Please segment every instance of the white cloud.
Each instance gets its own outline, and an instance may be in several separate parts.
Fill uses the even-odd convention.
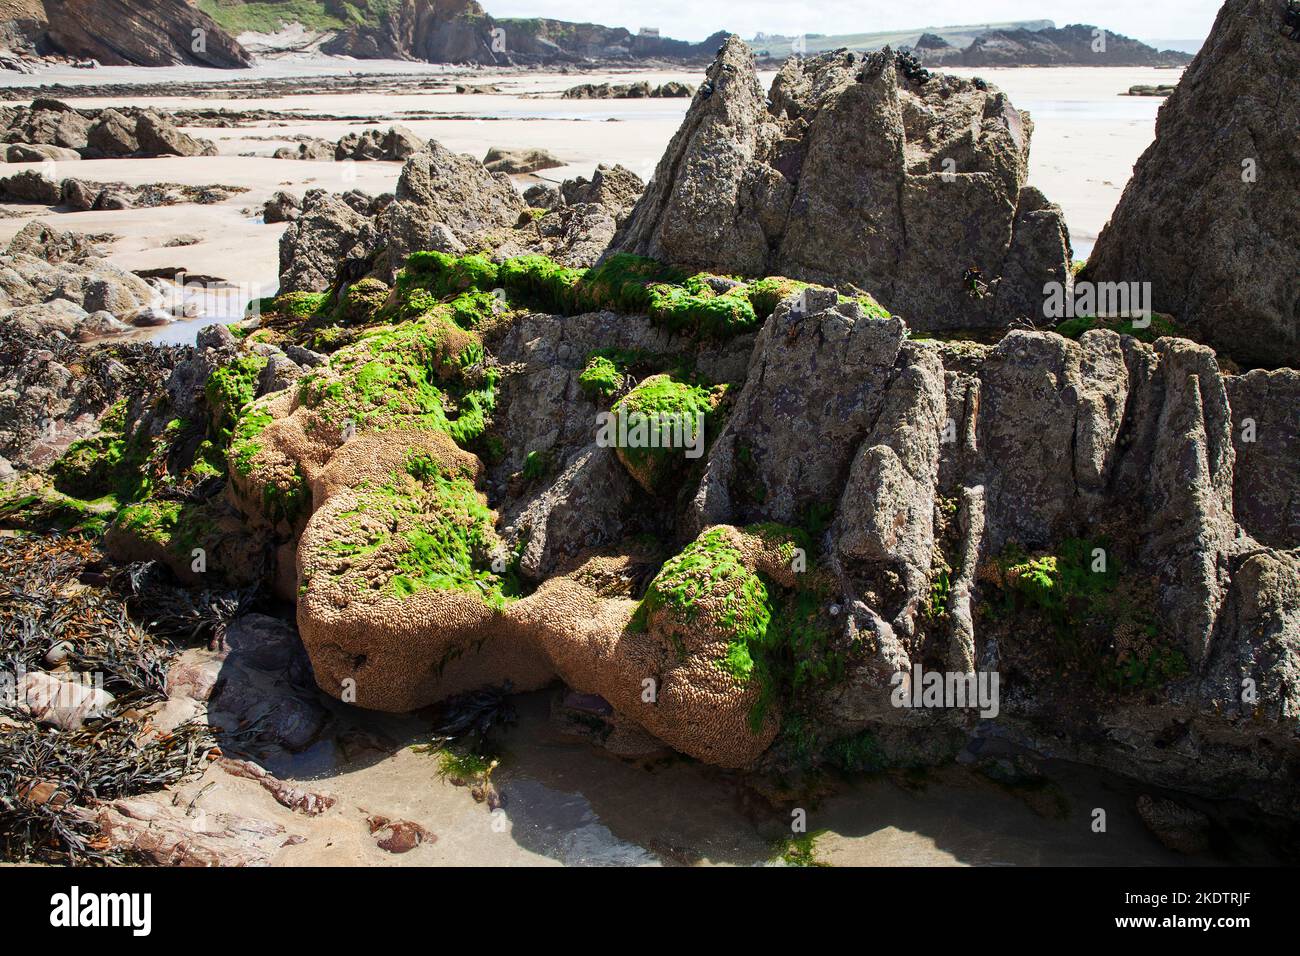
[[[1052,19],[1060,26],[1069,23],[1087,23],[1141,38],[1200,38],[1207,34],[1220,5],[1219,0],[1153,0],[1139,5],[1127,0],[1095,0],[1083,3],[1067,3],[1056,0],[985,0],[973,5],[967,0],[932,0],[922,5],[886,3],[881,0],[823,0],[819,2],[792,2],[788,0],[745,0],[741,3],[720,3],[707,0],[604,0],[598,4],[585,0],[480,0],[489,13],[496,16],[538,16],[619,26],[635,31],[641,27],[658,27],[664,35],[697,41],[723,28],[749,38],[759,31],[792,35],[807,33],[837,34],[1028,19]]]

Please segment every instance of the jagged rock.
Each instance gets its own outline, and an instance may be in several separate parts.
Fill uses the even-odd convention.
[[[590,182],[583,177],[565,181],[559,188],[564,201],[571,205],[587,203],[602,205],[611,209],[620,222],[630,212],[645,189],[645,184],[635,173],[618,164],[611,166],[599,164]]]
[[[719,272],[759,276],[775,274],[866,289],[919,329],[1005,325],[1043,299],[1042,278],[1069,282],[1069,246],[1060,211],[1033,192],[1023,195],[1032,122],[995,88],[946,75],[917,80],[898,77],[890,50],[864,56],[844,51],[786,63],[765,98],[748,48],[734,36],[722,48],[640,202],[611,248]],[[990,281],[988,292],[972,296],[968,270],[975,268]],[[1016,227],[1023,224],[1032,234],[1017,238]]]
[[[297,198],[288,193],[281,191],[276,193],[265,203],[263,215],[264,221],[269,224],[284,222],[291,222],[297,219],[301,213],[301,204]]]
[[[484,157],[483,164],[488,171],[493,173],[522,174],[565,165],[562,161],[546,150],[529,148],[510,148],[492,147]]]
[[[605,251],[616,232],[617,224],[614,214],[607,206],[584,203],[562,207],[537,220],[536,227],[539,241],[530,242],[529,251],[538,251],[572,267],[589,267],[595,265]]]
[[[11,256],[26,255],[41,259],[51,264],[80,259],[95,254],[95,246],[85,235],[57,229],[40,220],[35,220],[19,230],[6,249],[6,254]]]
[[[474,243],[497,231],[506,231],[513,228],[525,206],[507,177],[496,178],[472,157],[451,152],[435,141],[430,141],[406,162],[398,182],[394,200],[380,215],[380,228],[388,243],[389,282],[411,251],[433,248],[433,229],[438,223],[450,231],[459,243]]]
[[[60,183],[53,181],[37,170],[26,170],[0,180],[0,191],[15,200],[55,206],[61,201],[62,191]]]
[[[335,281],[341,264],[350,259],[366,258],[373,253],[377,238],[372,221],[358,213],[338,196],[319,190],[311,190],[303,198],[301,215],[291,224],[280,239],[280,293],[327,290]]]
[[[22,108],[9,120],[6,141],[14,143],[41,144],[76,150],[85,149],[90,122],[70,107],[56,100],[48,99],[36,99],[29,108]]]
[[[1286,0],[1228,0],[1220,11],[1210,35],[1157,117],[1156,139],[1139,160],[1117,208],[1099,237],[1086,273],[1094,281],[1149,282],[1153,309],[1171,314],[1200,338],[1244,365],[1271,367],[1300,365],[1300,231],[1293,212],[1300,204],[1300,160],[1294,147],[1294,131],[1300,127],[1300,46],[1280,29]],[[1217,134],[1207,141],[1205,129],[1215,128]]]
[[[376,129],[346,134],[334,147],[333,158],[337,160],[372,161],[376,160],[391,161],[405,161],[424,147],[424,141],[404,126],[394,125],[385,130]]]

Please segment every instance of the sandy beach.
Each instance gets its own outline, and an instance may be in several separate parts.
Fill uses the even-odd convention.
[[[578,83],[700,81],[692,72],[449,73],[446,68],[377,61],[368,64],[288,61],[236,73],[191,68],[64,70],[36,77],[37,82],[65,84],[53,92],[75,107],[135,106],[165,109],[275,110],[302,117],[229,128],[189,128],[187,132],[216,141],[221,155],[210,158],[87,161],[63,164],[51,175],[73,176],[95,182],[221,184],[248,189],[219,204],[60,214],[18,204],[3,207],[15,218],[0,219],[0,241],[6,241],[34,216],[52,217],[60,227],[115,236],[108,246],[111,261],[132,270],[169,268],[223,278],[269,295],[277,286],[278,243],[285,226],[263,224],[262,204],[277,191],[359,189],[372,194],[394,189],[401,164],[384,162],[304,162],[272,159],[275,150],[309,136],[333,141],[349,132],[401,123],[420,135],[481,159],[491,147],[536,147],[552,151],[566,165],[518,179],[521,187],[539,178],[552,182],[591,174],[598,163],[620,163],[648,180],[690,103],[685,99],[625,100],[563,100],[561,91]],[[1158,69],[1020,68],[979,71],[1033,117],[1035,126],[1029,181],[1064,208],[1077,258],[1085,258],[1119,198],[1134,163],[1152,139],[1160,99],[1121,96],[1132,84],[1175,83],[1180,71]],[[428,91],[298,93],[255,100],[243,95],[77,97],[76,85],[150,84],[321,74],[428,76]],[[491,95],[455,93],[455,82],[496,86],[501,92]],[[182,234],[199,237],[199,243],[179,248],[166,244]],[[187,337],[190,332],[171,328],[153,338]],[[5,85],[31,84],[33,77],[3,77]],[[19,172],[24,165],[11,164],[6,172]],[[774,73],[759,76],[768,85]]]

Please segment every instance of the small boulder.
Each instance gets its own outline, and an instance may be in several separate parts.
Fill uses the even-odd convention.
[[[110,108],[101,112],[97,121],[88,132],[88,147],[98,155],[109,158],[130,156],[140,150],[140,143],[136,133],[136,123],[133,119],[114,109]]]
[[[69,731],[80,729],[86,721],[103,717],[116,699],[105,690],[73,678],[63,679],[44,672],[33,672],[23,675],[17,686],[18,700],[35,721]]]
[[[494,147],[489,150],[483,161],[485,168],[494,173],[519,174],[563,166],[563,162],[547,150],[532,148],[506,148]]]
[[[61,184],[53,181],[36,170],[28,170],[0,180],[0,190],[16,201],[37,203],[48,205],[56,205],[61,201],[62,195]]]
[[[38,144],[16,143],[9,146],[6,152],[6,161],[10,163],[69,162],[81,160],[81,156],[76,150],[48,144]]]
[[[136,123],[136,134],[142,153],[153,156],[171,155],[187,157],[216,155],[215,145],[211,142],[194,138],[183,132],[162,116],[151,111],[140,113]]]

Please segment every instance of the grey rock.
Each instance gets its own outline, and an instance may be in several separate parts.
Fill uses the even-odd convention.
[[[919,329],[1004,326],[1019,315],[1041,316],[1043,276],[1068,277],[1069,245],[1060,211],[1035,192],[1024,193],[1032,122],[995,88],[939,74],[922,82],[899,77],[889,49],[864,56],[844,51],[788,61],[765,98],[748,48],[734,36],[723,46],[646,191],[611,248],[723,273],[756,276],[778,274],[828,284],[852,284],[868,291]],[[988,292],[973,297],[965,274],[973,266],[987,279]]]
[[[338,196],[312,189],[304,197],[300,217],[291,224],[280,239],[280,290],[282,294],[295,291],[325,291],[335,282],[341,264],[350,259],[369,258],[374,252],[378,238],[371,220],[358,213]]]
[[[264,205],[263,217],[265,222],[269,224],[284,222],[291,222],[298,218],[301,212],[301,203],[293,195],[279,190]]]
[[[1236,457],[1233,498],[1235,518],[1247,532],[1261,543],[1281,548],[1300,547],[1300,372],[1289,370],[1266,371],[1256,370],[1244,375],[1224,378],[1232,414],[1232,436]]]
[[[1153,308],[1168,313],[1220,351],[1251,367],[1300,366],[1300,226],[1293,211],[1300,206],[1300,159],[1295,148],[1295,130],[1300,128],[1300,46],[1280,29],[1285,0],[1229,0],[1221,7],[1212,32],[1157,115],[1156,139],[1137,162],[1133,176],[1089,260],[1088,278],[1099,281],[1150,282]]]
[[[510,148],[494,147],[489,149],[482,163],[488,171],[494,173],[523,174],[564,165],[563,161],[547,150],[534,148]]]

